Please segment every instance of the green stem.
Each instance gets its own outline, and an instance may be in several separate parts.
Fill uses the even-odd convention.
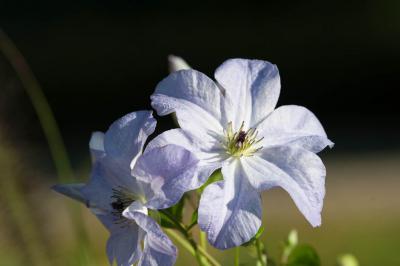
[[[235,247],[234,251],[235,251],[234,261],[234,265],[237,266],[239,266],[240,262],[239,264],[240,260],[240,251],[239,247]]]
[[[37,80],[23,56],[8,36],[0,28],[0,48],[4,55],[8,60],[16,72],[25,90],[28,95],[35,110],[49,145],[50,151],[58,173],[59,182],[71,181],[73,174],[72,169],[62,137],[54,116],[49,104]]]
[[[196,256],[196,251],[192,244],[186,239],[183,238],[174,231],[171,229],[164,229],[167,233],[169,235],[179,243],[184,248],[188,251],[191,255]],[[221,266],[221,264],[213,257],[202,248],[198,246],[198,250],[202,256],[203,256],[209,261],[211,265],[216,266]]]
[[[209,260],[212,265],[217,266],[220,264],[210,255],[207,252],[203,247],[197,245],[192,236],[188,231],[188,228],[183,224],[180,221],[176,220],[174,216],[173,216],[168,212],[164,210],[159,210],[159,212],[166,216],[170,221],[174,223],[177,229],[185,238],[188,243],[192,246],[194,253],[192,253],[196,258],[200,266],[207,264],[207,261],[204,260],[202,256]]]
[[[199,236],[200,242],[200,246],[205,250],[207,250],[207,237],[205,232],[201,231],[200,230]]]
[[[257,238],[255,245],[256,243],[257,254],[259,265],[263,266],[267,266],[267,258],[265,253],[264,255],[262,243],[259,238],[258,240]]]

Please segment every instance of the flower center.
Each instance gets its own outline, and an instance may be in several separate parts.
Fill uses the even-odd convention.
[[[118,188],[114,188],[112,189],[113,193],[111,197],[112,198],[112,202],[110,204],[112,208],[111,214],[115,217],[115,223],[118,224],[124,223],[128,221],[128,219],[124,218],[122,214],[125,209],[135,201],[135,199],[134,195],[133,195],[125,189],[120,187]]]
[[[229,122],[226,130],[225,131],[225,135],[226,139],[223,145],[227,152],[229,154],[236,157],[247,156],[251,156],[262,148],[262,146],[256,146],[263,138],[257,138],[258,131],[254,128],[251,128],[246,131],[244,129],[244,123],[243,121],[238,131],[233,132],[232,122]]]

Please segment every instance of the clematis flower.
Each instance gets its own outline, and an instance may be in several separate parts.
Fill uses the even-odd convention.
[[[275,187],[280,187],[287,191],[299,209],[312,226],[319,226],[321,222],[321,213],[325,191],[324,185],[326,172],[324,165],[316,153],[333,144],[328,138],[322,126],[313,113],[301,106],[289,105],[275,109],[280,92],[280,79],[277,67],[269,62],[257,60],[231,59],[223,63],[215,72],[216,82],[196,70],[182,70],[171,74],[157,85],[155,92],[151,97],[153,106],[161,116],[175,112],[181,128],[167,131],[156,138],[151,145],[155,147],[170,144],[178,144],[193,152],[199,160],[198,181],[205,182],[213,170],[221,168],[223,180],[208,185],[201,196],[198,220],[200,228],[207,233],[209,242],[217,248],[224,249],[240,245],[250,240],[257,232],[261,224],[261,205],[260,192]]]
[[[94,161],[91,177],[87,184],[56,185],[54,189],[61,193],[86,204],[110,232],[110,237],[107,243],[107,254],[111,265],[115,260],[119,266],[125,266],[134,264],[143,265],[173,265],[176,259],[177,249],[170,240],[162,231],[158,224],[148,216],[148,209],[156,210],[170,207],[177,202],[185,191],[189,190],[197,164],[197,159],[188,151],[176,145],[169,145],[152,149],[147,149],[143,155],[142,150],[147,137],[154,131],[156,123],[150,111],[141,111],[128,114],[114,122],[106,133],[97,132],[93,134],[89,145]]]

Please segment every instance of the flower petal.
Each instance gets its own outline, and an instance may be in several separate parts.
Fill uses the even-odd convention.
[[[162,147],[169,144],[173,144],[180,146],[193,153],[196,158],[200,160],[197,166],[196,174],[197,178],[193,178],[190,190],[195,189],[201,186],[215,170],[221,167],[223,161],[226,159],[221,151],[220,142],[215,141],[214,143],[207,142],[202,139],[197,138],[186,131],[186,132],[181,129],[174,129],[163,132],[159,135],[148,144],[144,153],[146,153],[157,147]]]
[[[95,161],[99,158],[101,158],[105,156],[104,143],[104,133],[102,132],[96,131],[98,132],[93,132],[90,140],[89,145],[90,150],[93,161]]]
[[[105,134],[104,141],[104,146],[106,154],[122,167],[128,167],[134,164],[135,159],[141,152],[144,144],[150,134],[154,132],[156,124],[156,121],[153,117],[151,111],[140,111],[127,114],[113,123]]]
[[[177,249],[171,241],[156,222],[144,213],[140,211],[137,211],[137,207],[133,204],[124,211],[123,215],[129,219],[131,219],[135,221],[142,230],[146,233],[144,241],[144,247],[143,254],[140,259],[138,265],[143,266],[165,265],[166,266],[174,265],[176,259],[177,253]]]
[[[226,123],[221,112],[222,95],[216,84],[209,78],[205,75],[195,70],[183,70],[172,73],[158,84],[154,93],[151,97],[153,108],[157,110],[158,115],[166,115],[175,112],[180,126],[201,138],[211,138],[216,134],[222,134],[223,130],[222,126]]]
[[[146,206],[153,209],[162,209],[170,207],[180,200],[180,199],[185,192],[191,190],[194,185],[198,184],[199,181],[196,172],[198,160],[191,152],[177,145],[169,145],[157,148],[154,148],[140,156],[133,170],[132,174],[136,177],[138,181],[150,184],[150,191],[145,192],[147,201]]]
[[[86,200],[83,194],[82,193],[82,189],[85,185],[86,184],[78,183],[76,184],[62,184],[64,185],[58,184],[53,186],[52,189],[57,192],[71,198],[76,200],[82,203],[86,203]]]
[[[117,227],[111,233],[110,237],[107,242],[107,254],[110,264],[113,265],[113,262],[116,261],[118,266],[130,266],[139,260],[142,254],[140,246],[140,242],[143,235],[143,233],[136,223],[131,222]]]
[[[240,161],[236,160],[228,164],[223,166],[222,170],[224,181],[215,182],[207,186],[203,192],[200,200],[198,222],[201,230],[207,233],[209,242],[218,249],[225,249],[238,246],[250,240],[257,232],[261,224],[261,202],[260,195],[249,183],[241,165]]]
[[[232,121],[236,131],[244,120],[245,126],[250,127],[258,123],[274,110],[280,94],[280,79],[277,67],[267,61],[240,59],[231,59],[224,62],[215,72],[215,77],[218,82],[225,90],[225,96],[226,100],[225,104],[226,112],[229,117],[228,121]]]
[[[314,114],[304,107],[292,105],[278,107],[274,112],[258,125],[259,135],[264,137],[263,146],[274,146],[287,145],[301,147],[316,153],[322,150],[327,146],[333,147],[334,144],[328,138],[321,124]]]
[[[323,205],[323,200],[325,193],[325,182],[326,170],[320,158],[313,153],[305,149],[287,146],[279,146],[265,149],[257,156],[250,157],[243,159],[243,167],[248,176],[249,180],[256,189],[260,191],[278,186],[286,190],[290,195],[299,209],[313,227],[321,225],[321,212]]]
[[[114,190],[116,190],[137,196],[138,198],[143,195],[142,187],[138,183],[130,174],[130,171],[124,171],[116,165],[109,161],[107,161],[107,157],[100,159],[94,163],[89,181],[82,189],[82,193],[86,200],[86,205],[96,214],[103,214],[112,210],[111,204],[113,201]]]

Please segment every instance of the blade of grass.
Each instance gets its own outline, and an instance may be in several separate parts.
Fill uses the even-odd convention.
[[[37,80],[24,57],[4,31],[0,27],[0,52],[2,52],[14,69],[31,101],[39,120],[49,146],[50,152],[56,168],[58,183],[71,182],[74,178],[72,167],[58,126],[50,106]],[[87,254],[81,254],[87,250],[92,254],[90,250],[89,240],[80,215],[78,206],[69,204],[70,215],[74,228],[78,243],[77,248],[77,258],[88,258]],[[81,264],[91,264],[87,261]],[[18,198],[22,200],[23,197]]]

